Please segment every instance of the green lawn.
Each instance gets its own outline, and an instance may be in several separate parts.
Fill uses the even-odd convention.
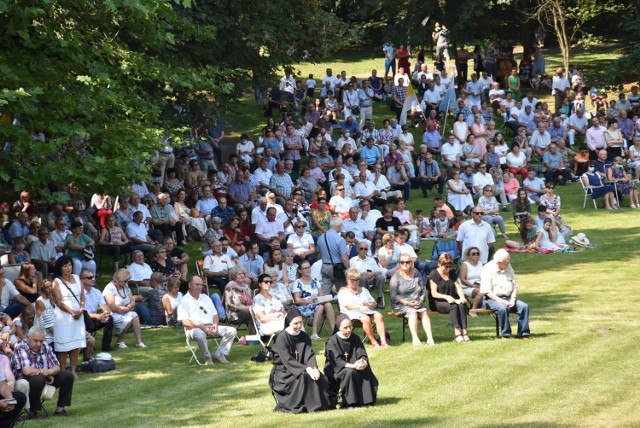
[[[97,422],[107,426],[302,426],[427,426],[536,426],[638,426],[640,422],[640,399],[636,391],[640,376],[635,364],[640,348],[637,332],[640,323],[637,313],[640,303],[637,276],[639,230],[637,226],[639,212],[626,208],[613,212],[602,209],[594,210],[590,202],[582,209],[582,191],[577,183],[558,188],[564,216],[575,232],[584,232],[597,248],[577,253],[550,255],[512,254],[512,261],[519,283],[519,297],[530,305],[532,340],[497,341],[492,317],[470,318],[471,344],[455,344],[447,316],[432,316],[436,347],[401,345],[401,322],[395,318],[385,317],[393,340],[391,350],[370,351],[371,364],[380,382],[378,405],[373,408],[293,416],[273,413],[274,402],[267,385],[270,363],[258,364],[249,360],[260,349],[255,346],[233,346],[229,364],[206,368],[191,364],[182,329],[143,330],[143,339],[150,349],[114,350],[118,370],[102,374],[83,374],[75,386],[71,419],[52,418],[27,424],[36,427],[85,427]],[[257,129],[264,119],[254,116],[253,99],[240,103],[238,114],[231,123],[234,133]],[[416,189],[407,208],[431,210],[433,201],[421,199]],[[509,213],[504,213],[508,232],[514,238],[515,229]],[[433,242],[423,242],[421,259],[430,255]],[[321,367],[324,361],[322,342],[315,345]],[[367,70],[370,66],[364,53],[357,69]],[[193,261],[198,253],[197,244],[188,245]],[[101,275],[98,286],[107,284],[108,274]],[[377,117],[389,117],[388,113],[378,108]],[[332,61],[333,70],[341,69],[341,62]]]

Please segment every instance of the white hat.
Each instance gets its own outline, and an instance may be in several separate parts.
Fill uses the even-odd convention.
[[[574,243],[575,244],[581,246],[586,246],[590,245],[590,242],[584,233],[578,233],[577,235],[571,238]]]

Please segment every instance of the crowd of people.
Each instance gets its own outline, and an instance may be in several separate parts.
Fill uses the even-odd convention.
[[[12,206],[2,204],[4,223],[2,239],[3,265],[20,265],[18,277],[11,282],[0,268],[3,353],[13,356],[4,375],[26,380],[27,407],[32,418],[40,417],[39,393],[46,382],[61,388],[56,413],[66,415],[81,353],[86,360],[93,354],[96,331],[103,330],[102,351],[112,350],[114,328],[117,348],[126,348],[125,337],[132,332],[138,348],[145,348],[141,330],[157,325],[179,326],[199,348],[207,365],[226,363],[235,339],[247,342],[232,325],[246,325],[247,336],[279,334],[269,354],[274,364],[269,382],[277,401],[276,410],[298,412],[332,408],[340,395],[344,407],[375,404],[377,385],[364,346],[352,328],[361,327],[373,350],[390,348],[383,315],[387,280],[392,312],[407,318],[413,345],[421,345],[419,323],[424,331],[427,345],[435,345],[428,310],[449,314],[456,343],[471,342],[467,322],[468,306],[496,310],[502,338],[512,337],[508,312],[519,314],[517,337],[528,338],[528,306],[517,298],[517,284],[507,251],[493,248],[499,234],[509,251],[563,252],[569,249],[567,227],[555,187],[579,180],[594,199],[603,198],[607,209],[618,209],[621,197],[628,196],[631,208],[640,208],[635,182],[640,178],[640,147],[637,88],[617,103],[607,103],[605,94],[592,95],[594,110],[590,123],[584,105],[586,83],[581,72],[558,69],[549,86],[555,98],[555,112],[535,98],[536,78],[544,82],[544,64],[539,47],[526,80],[513,64],[513,50],[505,40],[465,56],[463,46],[456,54],[456,68],[448,78],[447,29],[442,25],[436,37],[439,52],[433,71],[419,54],[412,74],[409,50],[385,45],[385,74],[361,80],[327,69],[317,96],[313,76],[302,85],[289,71],[268,95],[266,124],[255,140],[244,133],[226,160],[221,154],[225,128],[216,123],[192,145],[172,147],[170,142],[151,159],[156,172],[149,182],[136,182],[118,196],[95,193],[87,204],[78,188],[67,186],[67,201],[37,206],[25,189]],[[447,252],[430,262],[418,258],[422,239],[455,240],[463,261],[458,270]],[[320,338],[325,322],[331,334],[326,346],[324,376],[318,369],[311,343]],[[95,287],[99,260],[108,255],[113,262],[113,277],[102,292]],[[426,198],[433,192],[433,211],[405,209],[415,188]],[[195,275],[189,254],[180,248],[192,240],[203,244]],[[508,239],[502,212],[511,211],[519,229],[519,240]],[[375,103],[396,113],[378,128],[372,117]],[[414,86],[419,102],[403,118],[409,84]],[[445,98],[457,82],[460,97],[444,104]],[[221,338],[216,352],[209,352],[207,338]],[[465,58],[476,61],[468,82]],[[12,396],[3,388],[0,395],[21,400],[17,385]],[[450,131],[444,130],[449,112],[454,118]],[[415,141],[413,127],[421,128],[421,141]],[[0,400],[0,412],[11,408]],[[275,121],[275,110],[284,115]]]

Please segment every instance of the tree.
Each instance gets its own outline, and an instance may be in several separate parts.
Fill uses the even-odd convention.
[[[614,13],[624,7],[620,2],[613,0],[537,0],[532,9],[525,14],[530,19],[536,20],[553,29],[559,43],[563,59],[563,65],[566,70],[569,66],[571,47],[580,39],[585,40],[591,38],[592,34],[585,30],[586,24],[604,13]]]

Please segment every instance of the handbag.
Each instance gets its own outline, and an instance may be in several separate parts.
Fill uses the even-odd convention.
[[[95,257],[95,253],[93,247],[90,245],[88,244],[84,247],[83,252],[83,253],[85,260],[93,260]]]
[[[86,310],[83,310],[83,320],[85,325],[85,329],[87,329],[90,325],[91,327],[92,322],[91,318],[89,314]],[[65,286],[72,295],[79,305],[79,306],[83,306],[79,300],[75,294],[70,288],[64,281],[62,278],[58,278],[61,283],[65,285]]]
[[[360,115],[360,109],[357,105],[356,107],[352,107],[351,110],[352,114],[356,115]]]
[[[331,253],[329,248],[326,233],[324,235],[325,244],[329,253],[330,260],[332,265],[333,265],[333,273],[334,279],[345,279],[346,277],[345,273],[346,269],[346,268],[343,263],[341,263],[335,264],[332,259]]]

